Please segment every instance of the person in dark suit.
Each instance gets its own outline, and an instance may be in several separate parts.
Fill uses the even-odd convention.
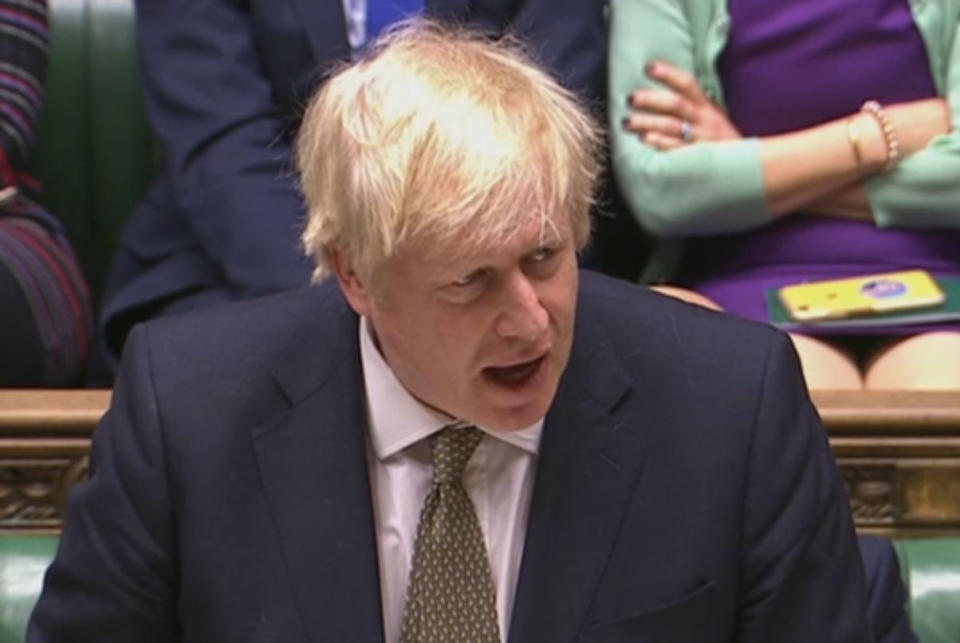
[[[306,99],[317,83],[335,65],[362,51],[365,35],[363,19],[344,9],[360,5],[369,13],[392,0],[181,0],[136,0],[138,42],[148,117],[164,151],[163,171],[130,220],[122,236],[102,304],[98,336],[100,359],[90,384],[108,386],[127,333],[134,323],[162,315],[308,284],[311,268],[299,250],[297,239],[303,225],[304,205],[296,187],[290,148]],[[471,24],[492,35],[515,34],[570,88],[599,105],[604,94],[606,36],[602,2],[575,0],[428,0],[419,2],[426,16]]]
[[[576,253],[589,237],[589,209],[600,165],[600,135],[587,110],[513,45],[428,23],[407,25],[330,79],[310,101],[296,151],[310,216],[303,240],[314,261],[317,285],[140,325],[131,332],[111,407],[95,435],[90,478],[70,498],[61,544],[29,626],[28,641],[124,641],[153,642],[422,641],[790,643],[871,641],[861,564],[846,495],[788,337],[775,329],[685,304],[621,281],[578,270]]]
[[[877,643],[917,643],[917,638],[911,627],[909,616],[906,607],[908,599],[900,571],[898,559],[893,546],[889,540],[871,536],[860,536],[858,540],[867,582],[868,612],[874,637]]]

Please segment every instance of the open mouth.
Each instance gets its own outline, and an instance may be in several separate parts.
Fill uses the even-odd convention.
[[[545,361],[546,354],[530,361],[503,367],[487,367],[483,369],[484,375],[490,380],[501,386],[512,389],[518,389],[522,388],[534,379],[536,375],[540,372]]]

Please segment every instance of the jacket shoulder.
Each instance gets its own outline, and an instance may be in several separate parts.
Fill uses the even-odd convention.
[[[783,332],[770,325],[744,319],[731,314],[712,310],[661,294],[646,286],[583,271],[581,283],[581,310],[590,323],[600,323],[613,340],[638,341],[649,335],[667,332],[676,337],[692,341],[705,340],[713,344],[734,338],[753,344],[766,344],[784,336]]]
[[[795,350],[786,334],[772,326],[740,318],[730,314],[711,310],[658,293],[645,286],[585,273],[582,280],[577,326],[581,344],[603,348],[634,378],[648,386],[681,392],[685,396],[696,390],[701,395],[711,391],[720,396],[749,397],[756,394],[764,379],[769,360],[773,354],[796,362]]]
[[[158,319],[136,326],[129,336],[122,361],[146,359],[158,388],[174,387],[178,390],[191,393],[207,392],[211,394],[226,390],[258,390],[268,385],[276,371],[296,356],[301,347],[315,355],[316,364],[322,367],[327,356],[336,349],[338,330],[355,319],[335,283],[305,287],[269,296]]]

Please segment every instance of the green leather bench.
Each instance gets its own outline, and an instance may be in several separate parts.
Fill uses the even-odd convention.
[[[135,45],[135,20],[132,0],[50,0],[51,51],[47,74],[45,110],[38,128],[33,168],[45,186],[44,204],[64,221],[95,294],[99,296],[107,275],[116,239],[133,206],[142,198],[158,164],[159,154],[144,113]]]
[[[900,562],[901,572],[910,597],[909,609],[912,623],[921,643],[960,643],[960,539],[896,540],[894,544]]]
[[[55,536],[0,536],[0,643],[23,643],[25,635],[27,621],[41,590],[44,571],[54,556],[58,541]]]
[[[910,595],[909,609],[913,625],[921,643],[957,643],[960,639],[960,539],[928,539],[924,540],[903,540],[895,542],[903,576]],[[43,572],[55,553],[57,539],[53,536],[36,536],[0,535],[0,643],[21,643],[24,639],[27,620],[41,588]]]

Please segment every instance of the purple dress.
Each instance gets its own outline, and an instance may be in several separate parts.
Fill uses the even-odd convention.
[[[729,41],[717,64],[731,120],[745,136],[766,136],[797,130],[854,113],[869,98],[887,104],[937,96],[924,45],[906,0],[730,0],[731,30]],[[691,238],[686,242],[678,282],[712,298],[729,311],[755,320],[768,321],[766,289],[798,282],[923,267],[938,276],[960,275],[960,232],[952,230],[880,229],[869,223],[800,214],[792,215],[755,230],[730,235]],[[920,332],[930,326],[871,329],[868,333],[903,334]]]

